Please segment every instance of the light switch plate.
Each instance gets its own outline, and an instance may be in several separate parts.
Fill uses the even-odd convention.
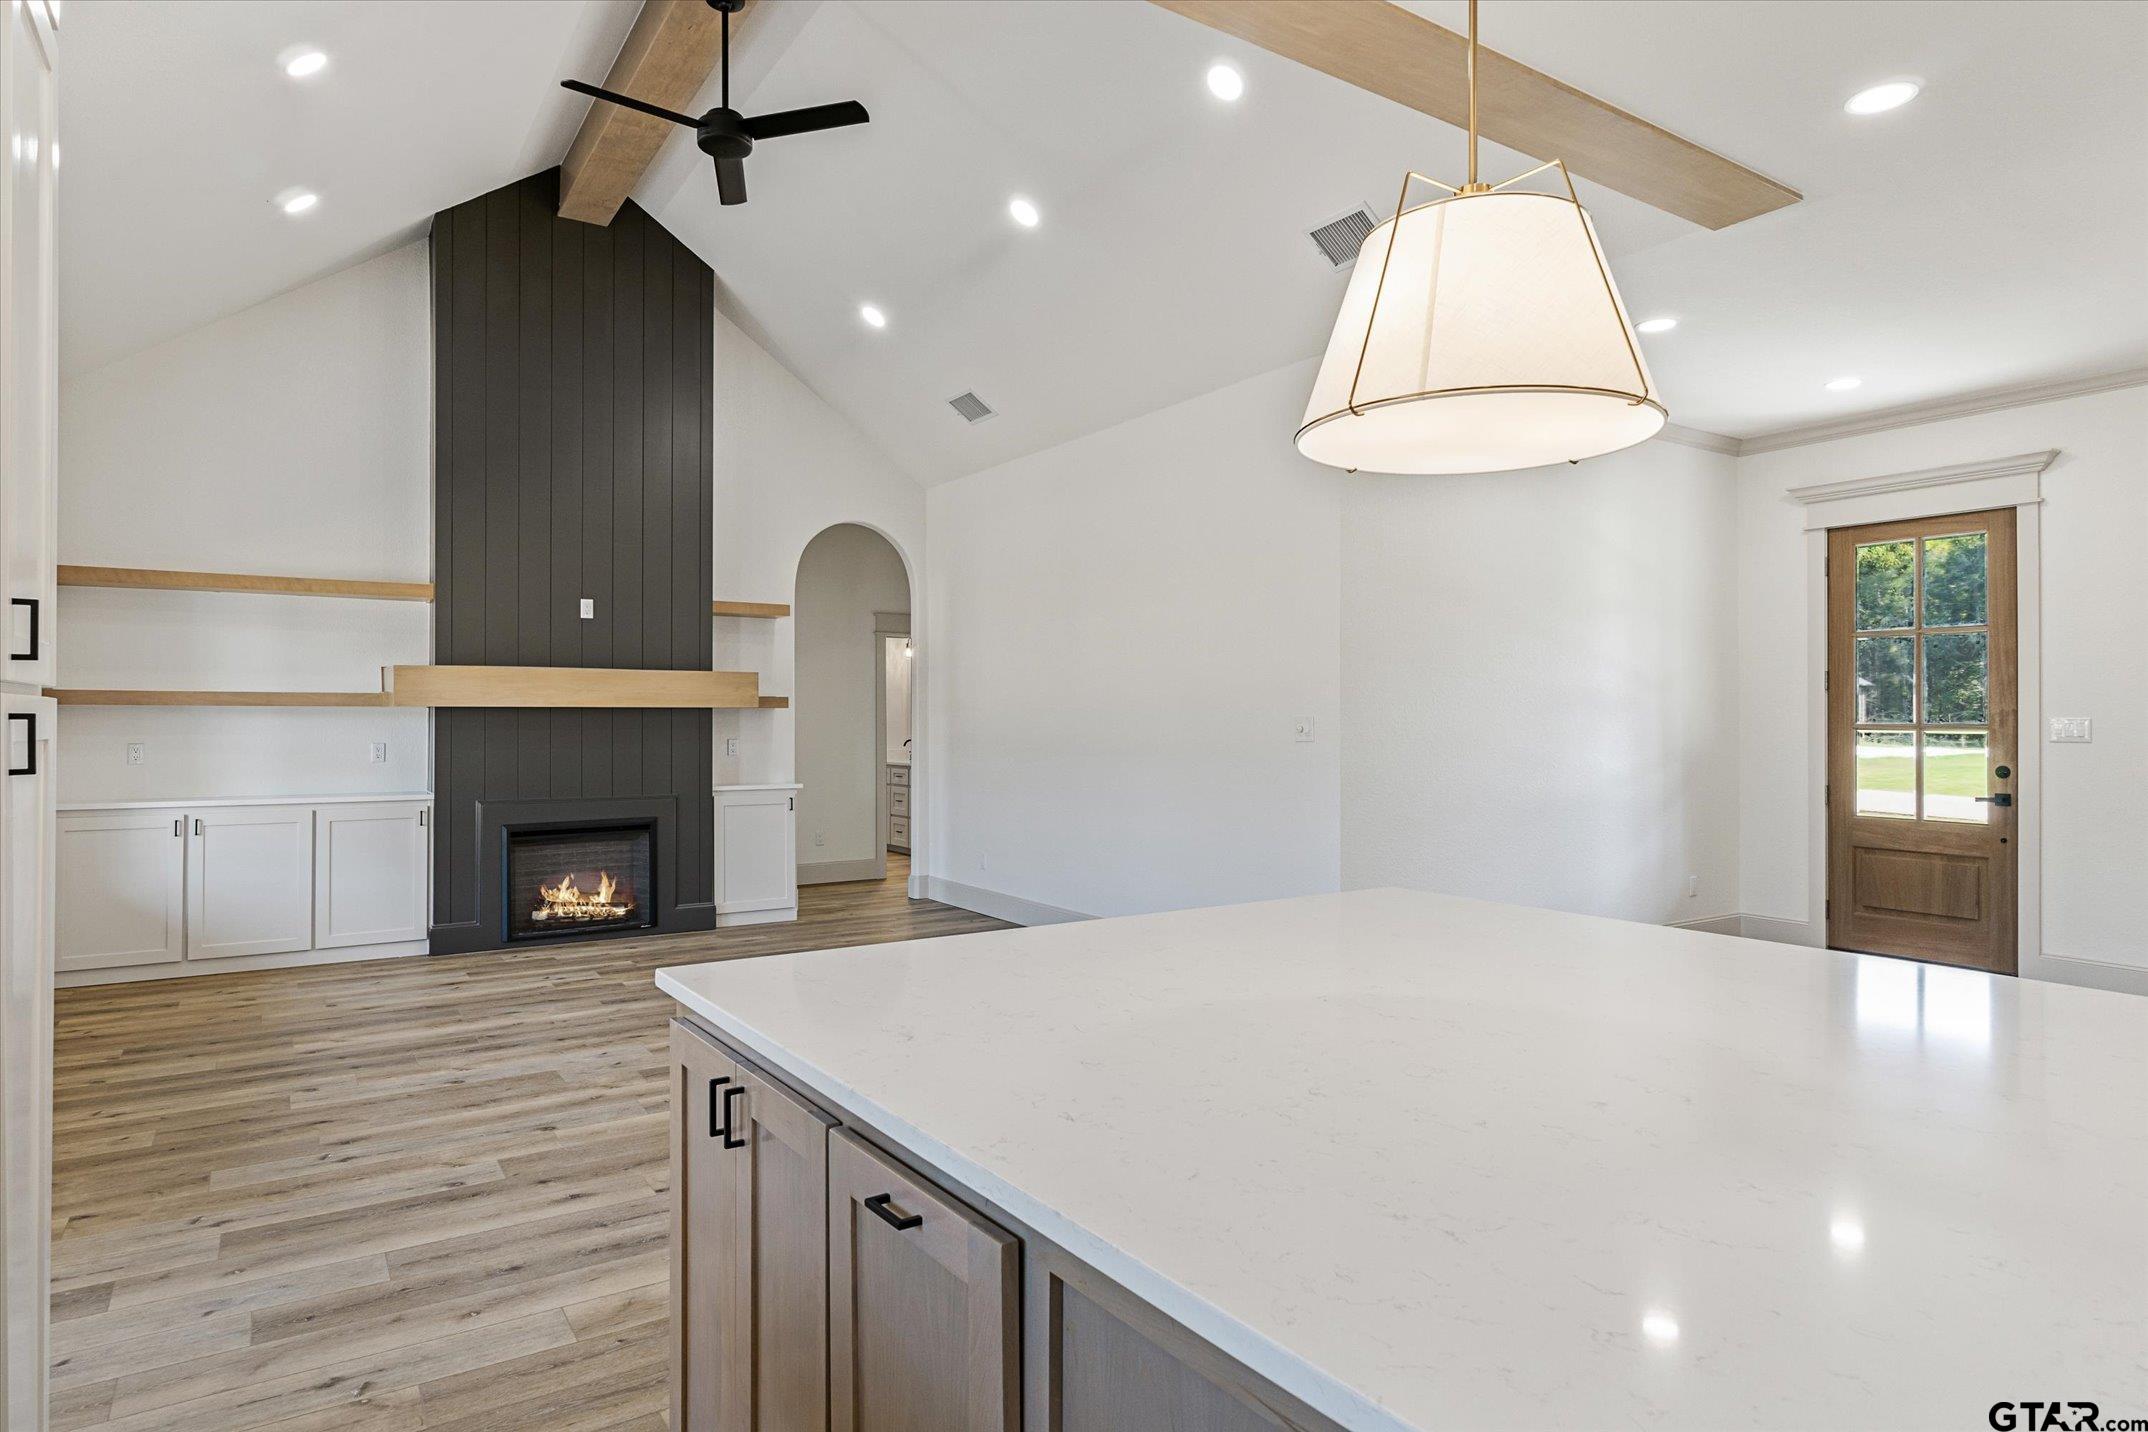
[[[579,600],[579,615],[581,619],[589,620],[594,618],[594,599],[585,597]]]
[[[2087,717],[2050,717],[2049,722],[2049,740],[2054,743],[2089,743],[2092,739],[2092,720]]]

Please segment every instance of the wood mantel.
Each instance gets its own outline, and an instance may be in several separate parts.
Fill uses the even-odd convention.
[[[391,707],[496,707],[688,709],[695,708],[755,709],[760,703],[756,672],[460,665],[402,665],[383,668],[383,687]]]

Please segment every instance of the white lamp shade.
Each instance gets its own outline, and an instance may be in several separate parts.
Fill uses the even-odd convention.
[[[1296,440],[1303,455],[1331,466],[1382,473],[1432,474],[1504,471],[1596,456],[1644,441],[1667,419],[1585,209],[1563,196],[1519,191],[1462,195],[1407,209],[1365,239]]]

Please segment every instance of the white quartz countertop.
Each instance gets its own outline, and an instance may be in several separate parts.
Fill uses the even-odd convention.
[[[664,969],[658,985],[706,1022],[1349,1427],[1980,1427],[2000,1399],[2097,1400],[2106,1416],[2148,1416],[2148,999],[1414,892],[1386,890]]]
[[[56,809],[63,812],[114,811],[160,809],[196,809],[263,806],[428,802],[433,799],[431,792],[342,794],[305,796],[268,796],[158,799],[152,800],[73,801],[57,803]]]

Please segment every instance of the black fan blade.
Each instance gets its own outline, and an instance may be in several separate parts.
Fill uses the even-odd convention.
[[[854,100],[760,115],[743,120],[741,127],[748,136],[756,141],[869,122],[869,114],[861,103]]]
[[[698,130],[701,122],[698,118],[667,109],[575,80],[566,80],[561,82],[564,88]]]
[[[747,198],[743,159],[718,158],[714,161],[720,201],[725,206],[745,203]]]

